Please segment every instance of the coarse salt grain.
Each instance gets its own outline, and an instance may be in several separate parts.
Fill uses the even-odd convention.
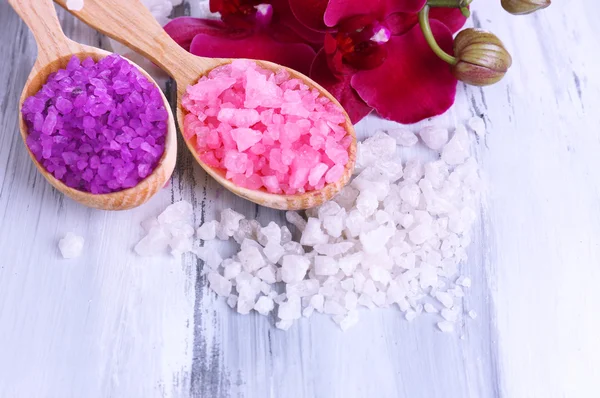
[[[72,259],[80,256],[82,252],[84,243],[85,241],[83,237],[76,235],[72,232],[68,232],[63,238],[59,240],[58,246],[62,256],[66,259]]]
[[[159,90],[139,69],[123,58],[112,54],[95,63],[90,57],[82,61],[74,55],[65,68],[51,74],[38,92],[24,101],[21,112],[28,129],[26,144],[39,163],[51,174],[71,188],[95,194],[111,193],[134,187],[152,173],[164,153],[168,119],[169,115]]]
[[[184,134],[193,144],[201,160],[210,167],[222,170],[227,178],[239,186],[254,190],[263,189],[271,193],[291,195],[321,189],[327,184],[338,181],[342,176],[349,158],[348,149],[352,139],[341,125],[346,120],[341,108],[319,93],[317,89],[311,89],[301,81],[293,78],[284,69],[276,73],[260,67],[251,60],[235,60],[230,64],[216,68],[188,89],[182,101],[183,107],[189,112],[184,118]]]

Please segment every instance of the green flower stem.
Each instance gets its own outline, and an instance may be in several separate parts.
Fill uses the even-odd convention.
[[[427,42],[436,55],[443,60],[451,65],[457,64],[458,60],[453,56],[445,52],[438,44],[433,35],[429,21],[429,12],[430,6],[426,4],[423,9],[419,13],[419,21],[422,31]]]
[[[427,5],[431,7],[436,7],[457,8],[467,8],[473,0],[428,0]]]

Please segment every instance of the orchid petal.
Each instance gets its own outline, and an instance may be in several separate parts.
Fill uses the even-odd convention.
[[[314,30],[324,32],[327,28],[324,21],[325,10],[328,4],[328,0],[289,0],[289,6],[297,19],[299,21],[307,27]]]
[[[317,54],[311,67],[310,77],[318,83],[328,91],[339,101],[346,111],[351,119],[352,123],[356,123],[373,111],[358,95],[355,90],[351,87],[350,83],[352,76],[348,75],[335,76],[330,70],[328,66],[327,57],[324,50],[320,50]]]
[[[189,17],[180,17],[172,20],[164,26],[165,31],[183,48],[189,51],[190,45],[194,37],[198,34],[203,33],[213,35],[220,35],[231,36],[235,33],[225,25],[222,21],[210,19],[205,19]],[[243,32],[237,31],[236,35],[239,37],[247,33]]]
[[[311,64],[315,56],[315,52],[309,45],[301,43],[285,43],[274,40],[270,35],[261,32],[257,32],[239,39],[234,39],[221,35],[212,35],[203,33],[196,35],[192,41],[190,48],[190,52],[199,56],[221,58],[246,58],[258,60],[266,60],[289,67],[305,74],[309,73]]]
[[[383,19],[388,15],[392,13],[402,12],[407,13],[415,13],[421,10],[427,0],[334,0],[329,0],[324,19],[326,25],[331,27],[336,25],[341,21],[348,18],[359,15],[371,15],[379,19]]]
[[[430,19],[435,19],[441,22],[449,28],[452,33],[458,32],[464,25],[466,23],[467,19],[462,13],[460,9],[456,8],[434,7],[430,9]]]
[[[449,65],[435,55],[426,42],[418,25],[402,36],[393,36],[387,44],[388,56],[385,62],[379,67],[371,70],[360,71],[353,75],[351,82],[352,86],[366,103],[374,108],[383,117],[401,123],[414,123],[426,118],[443,113],[454,103],[457,81],[452,74]],[[438,20],[431,20],[431,28],[438,43],[447,52],[452,52],[453,40],[450,30]]]

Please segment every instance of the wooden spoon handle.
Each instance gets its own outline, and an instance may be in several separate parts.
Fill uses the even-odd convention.
[[[38,50],[38,55],[37,64],[44,65],[72,52],[72,48],[75,43],[70,40],[64,35],[53,4],[52,0],[7,0],[12,7],[28,26],[32,32],[36,41]]]
[[[206,72],[206,68],[202,67],[202,59],[194,56],[187,52],[171,39],[145,6],[138,0],[85,0],[83,9],[79,11],[68,10],[66,6],[66,0],[53,0],[83,22],[145,56],[171,75],[177,81],[182,81],[188,84],[197,80],[199,75]]]

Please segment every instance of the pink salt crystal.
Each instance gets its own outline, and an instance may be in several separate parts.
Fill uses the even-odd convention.
[[[236,173],[245,173],[247,168],[248,156],[247,154],[238,152],[234,150],[230,150],[225,153],[223,160],[223,164],[225,168],[229,171]]]
[[[311,186],[315,187],[329,168],[326,164],[322,163],[318,163],[317,165],[312,168],[309,174],[308,182]]]
[[[236,143],[239,151],[242,152],[251,147],[260,141],[262,137],[262,133],[256,130],[248,128],[237,128],[231,130],[231,136]]]
[[[263,176],[262,178],[262,182],[268,192],[273,193],[280,193],[281,191],[280,185],[278,181],[276,176],[271,175],[269,176]]]
[[[325,177],[325,182],[330,183],[338,181],[342,176],[344,172],[344,166],[340,164],[337,164],[331,168],[326,174]]]
[[[290,187],[294,189],[298,189],[304,186],[308,182],[308,178],[310,170],[309,168],[296,168],[291,174],[289,179],[289,183]]]
[[[260,116],[258,112],[254,109],[243,109],[225,108],[221,108],[219,112],[217,117],[219,121],[223,122],[233,126],[242,127],[250,127],[255,124],[260,120]]]
[[[182,104],[189,113],[184,120],[184,136],[193,142],[202,160],[212,167],[220,167],[226,169],[226,177],[237,185],[251,189],[263,189],[275,193],[282,192],[289,195],[321,188],[336,176],[341,176],[348,159],[347,149],[353,140],[339,123],[345,122],[343,110],[298,79],[290,79],[287,71],[283,70],[276,73],[260,67],[254,62],[246,60],[234,60],[231,64],[214,69],[195,86],[190,87],[182,100]],[[213,96],[204,94],[201,90],[210,90]],[[129,143],[130,148],[135,137]]]

